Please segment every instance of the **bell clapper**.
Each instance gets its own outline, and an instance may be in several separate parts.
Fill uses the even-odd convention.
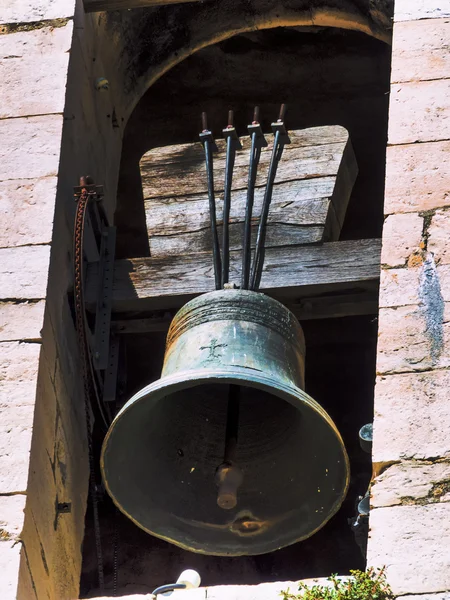
[[[237,491],[243,480],[243,475],[241,470],[235,462],[237,446],[237,439],[239,416],[240,386],[236,385],[230,385],[228,401],[226,432],[224,459],[223,463],[217,468],[215,479],[219,489],[217,499],[217,503],[220,508],[227,510],[233,509],[237,503]]]

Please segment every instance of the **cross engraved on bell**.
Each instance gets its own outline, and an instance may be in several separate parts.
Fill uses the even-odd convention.
[[[218,342],[217,338],[212,338],[210,344],[206,346],[202,346],[201,345],[200,350],[209,350],[209,354],[208,355],[207,360],[211,360],[216,358],[220,358],[221,354],[217,354],[216,351],[218,348],[227,347],[228,345],[229,344],[221,343],[216,343]]]

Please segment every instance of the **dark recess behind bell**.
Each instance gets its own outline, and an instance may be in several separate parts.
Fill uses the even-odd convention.
[[[197,53],[173,69],[151,88],[137,106],[128,124],[124,141],[116,217],[119,258],[149,255],[138,163],[142,155],[152,147],[196,141],[199,132],[201,110],[207,110],[210,125],[217,137],[226,124],[227,110],[234,107],[237,132],[244,135],[255,103],[260,104],[264,131],[268,131],[282,101],[289,103],[285,122],[290,129],[327,124],[341,124],[349,130],[359,166],[359,175],[349,205],[340,239],[381,237],[390,60],[390,47],[361,33],[331,29],[309,30],[302,32],[300,28],[271,30],[238,36]],[[364,567],[364,561],[347,522],[354,514],[356,496],[365,493],[371,474],[370,457],[361,451],[358,440],[358,429],[372,419],[377,325],[375,315],[303,322],[306,341],[306,391],[328,411],[343,436],[350,459],[352,471],[350,490],[340,511],[326,526],[310,539],[268,555],[229,559],[192,554],[146,534],[120,514],[119,593],[147,593],[162,582],[174,580],[184,567],[195,568],[201,573],[204,585],[246,584],[320,576]],[[126,397],[160,376],[165,334],[126,336],[128,386]],[[83,594],[92,593],[96,578],[96,562],[92,527],[88,520],[84,545]],[[114,534],[112,509],[107,507],[102,515],[102,532],[105,550],[106,584],[112,586],[112,543]]]

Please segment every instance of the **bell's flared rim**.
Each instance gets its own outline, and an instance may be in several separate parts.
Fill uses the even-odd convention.
[[[348,456],[342,437],[333,420],[318,402],[298,387],[267,376],[260,372],[252,373],[249,380],[249,368],[235,367],[234,369],[212,370],[203,369],[199,370],[180,371],[175,374],[163,377],[138,391],[122,408],[113,420],[103,441],[100,460],[101,473],[105,487],[115,506],[135,524],[141,529],[154,536],[188,551],[211,556],[238,556],[266,554],[302,541],[312,536],[325,526],[341,507],[348,492],[350,481],[350,464]],[[345,468],[345,481],[342,487],[342,492],[332,508],[319,526],[308,534],[291,540],[287,543],[267,550],[237,553],[205,551],[200,548],[190,546],[170,537],[154,531],[144,526],[131,515],[120,503],[111,489],[106,474],[105,459],[108,443],[115,426],[127,412],[151,395],[153,400],[156,401],[177,391],[207,383],[242,384],[267,392],[297,407],[301,404],[316,413],[331,429],[341,450]]]

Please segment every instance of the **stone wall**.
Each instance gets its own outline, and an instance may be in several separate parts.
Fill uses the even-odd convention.
[[[448,247],[450,236],[450,55],[447,47],[450,37],[450,2],[446,0],[396,0],[395,8],[384,224],[381,280],[373,461],[376,477],[373,485],[368,562],[373,565],[387,565],[387,573],[394,592],[404,599],[442,600],[450,597],[450,386],[450,258]]]
[[[114,90],[103,93],[96,90],[95,78],[115,76],[107,52],[101,46],[101,37],[96,35],[98,16],[85,17],[81,2],[76,8],[74,1],[20,0],[2,6],[0,29],[0,213],[1,217],[0,244],[0,596],[3,600],[61,599],[78,597],[88,478],[83,400],[74,327],[67,294],[72,282],[71,252],[73,219],[75,207],[72,187],[77,184],[80,175],[89,173],[105,186],[108,212],[113,215],[122,135],[120,114],[113,126]]]

